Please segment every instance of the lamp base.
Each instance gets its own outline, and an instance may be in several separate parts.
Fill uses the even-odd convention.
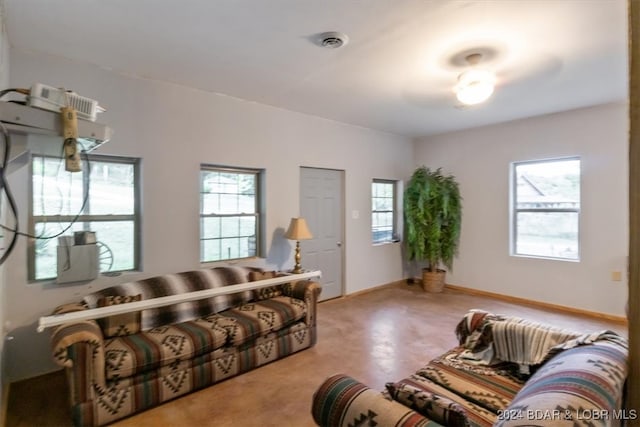
[[[297,274],[299,274],[303,272],[301,265],[300,242],[296,240],[295,257],[295,265],[293,271],[292,269],[292,273]]]

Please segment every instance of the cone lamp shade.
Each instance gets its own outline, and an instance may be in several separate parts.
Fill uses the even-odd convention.
[[[301,261],[300,248],[300,240],[305,240],[312,239],[313,237],[304,218],[292,218],[288,229],[284,236],[288,239],[296,241],[295,260],[295,265],[292,273],[298,274],[303,272],[300,261]]]

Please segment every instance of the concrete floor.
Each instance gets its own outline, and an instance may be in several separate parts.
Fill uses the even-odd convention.
[[[479,308],[496,313],[523,317],[579,331],[611,329],[626,336],[626,325],[575,315],[534,308],[448,290],[440,294],[425,294],[418,286],[400,285],[376,290],[365,294],[323,302],[319,306],[318,320],[319,338],[316,346],[239,376],[190,394],[114,424],[119,427],[166,426],[315,426],[310,414],[312,394],[325,378],[335,373],[347,373],[375,389],[382,390],[386,382],[406,377],[435,357],[457,344],[453,328],[470,308]],[[70,426],[64,375],[59,372],[12,384],[9,398],[7,426]]]

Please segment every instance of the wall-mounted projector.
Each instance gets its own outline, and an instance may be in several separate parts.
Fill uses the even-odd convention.
[[[60,88],[57,88],[39,83],[36,83],[31,87],[29,96],[27,98],[27,105],[33,107],[39,108],[50,111],[59,112],[62,107],[71,107],[76,110],[78,118],[95,121],[98,113],[106,111],[99,106],[97,101],[89,98],[78,95],[77,93]]]
[[[73,107],[78,117],[77,124],[77,136],[78,150],[85,152],[90,152],[104,144],[111,138],[112,132],[111,127],[95,122],[95,117],[98,112],[104,111],[95,100],[80,96],[75,93],[41,84],[36,84],[30,89],[24,104],[0,100],[0,122],[9,133],[12,141],[8,168],[7,173],[9,174],[29,163],[30,159],[30,153],[55,156],[60,156],[63,142],[63,122],[60,108],[68,106]]]

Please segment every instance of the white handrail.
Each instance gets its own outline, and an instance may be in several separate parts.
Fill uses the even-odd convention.
[[[320,278],[322,274],[320,270],[299,274],[295,274],[252,282],[209,289],[155,298],[139,301],[80,311],[40,317],[37,331],[40,332],[47,328],[64,324],[69,322],[102,318],[114,315],[155,308],[185,302],[240,292],[247,291],[284,283],[306,279],[315,278]]]

